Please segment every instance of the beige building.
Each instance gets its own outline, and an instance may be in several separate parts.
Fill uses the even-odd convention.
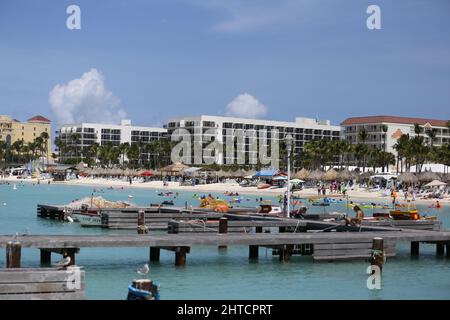
[[[44,132],[48,134],[49,138],[48,140],[47,155],[48,159],[51,155],[51,121],[43,116],[38,115],[29,119],[25,122],[21,122],[8,116],[4,115],[0,115],[0,141],[5,141],[8,145],[12,145],[15,141],[22,140],[26,143],[32,142]]]

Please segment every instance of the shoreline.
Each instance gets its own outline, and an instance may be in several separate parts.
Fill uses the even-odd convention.
[[[203,193],[215,193],[236,192],[242,195],[267,196],[277,197],[284,194],[285,188],[267,189],[258,189],[255,187],[242,187],[235,183],[217,183],[204,185],[188,186],[180,186],[178,182],[168,182],[168,186],[163,186],[163,181],[157,181],[141,182],[135,181],[130,185],[128,181],[114,180],[96,179],[82,178],[82,179],[59,182],[51,182],[51,184],[74,186],[85,186],[107,188],[125,188],[137,189],[183,191]],[[348,190],[347,194],[349,198],[377,202],[391,202],[391,197],[382,194],[382,191],[368,191],[364,189],[357,189],[355,190]],[[304,198],[314,197],[318,197],[316,188],[309,188],[297,191],[291,193]],[[443,205],[450,205],[450,198],[444,199],[416,199],[413,203],[420,204],[430,204],[434,203],[438,200]],[[15,178],[6,178],[0,179],[0,181],[6,181],[10,183],[38,183],[38,179],[19,179]],[[398,201],[400,203],[405,202],[402,192],[399,192]],[[343,194],[327,194],[328,197],[333,197],[344,198]],[[49,180],[40,180],[40,184],[47,184]]]

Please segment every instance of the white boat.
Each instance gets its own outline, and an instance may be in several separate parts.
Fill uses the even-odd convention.
[[[101,216],[96,210],[94,214],[94,212],[77,212],[72,214],[72,217],[82,225],[80,226],[87,227],[101,227],[102,225]]]

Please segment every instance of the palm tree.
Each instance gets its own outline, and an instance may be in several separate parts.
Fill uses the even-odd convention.
[[[418,123],[415,123],[414,126],[414,131],[416,135],[417,136],[418,136],[422,133],[422,129]]]
[[[437,133],[437,129],[433,128],[434,129],[428,130],[427,129],[426,133],[429,138],[431,148],[432,146],[433,148],[434,141],[436,137]]]
[[[47,159],[49,155],[48,153],[51,148],[51,146],[49,146],[49,142],[50,138],[49,134],[47,132],[43,132],[42,134],[41,132],[41,137],[44,141],[43,142],[42,151],[43,149],[43,155],[47,157]]]
[[[409,135],[405,134],[403,134],[397,141],[394,147],[397,153],[397,174],[399,171],[399,164],[401,164],[401,165],[400,169],[403,174],[403,159],[405,158],[407,151],[409,143]]]
[[[387,136],[388,126],[383,124],[382,127],[383,137],[384,141],[383,148],[384,151],[387,151],[387,147],[386,142]]]
[[[21,154],[21,152],[24,142],[23,138],[22,140],[18,140],[13,143],[11,147],[12,150],[16,155],[17,156],[16,159],[17,162],[20,162]]]
[[[130,147],[130,144],[127,142],[125,143],[120,144],[118,148],[119,148],[120,153],[121,157],[121,164],[123,165],[125,161],[125,156],[127,153]]]
[[[366,146],[366,144],[365,144],[368,139],[368,133],[367,131],[364,127],[359,131],[358,136],[358,144],[361,144]],[[360,153],[360,156],[362,156],[363,164],[363,172],[365,172],[367,157],[368,148],[365,148],[361,146],[358,149]]]

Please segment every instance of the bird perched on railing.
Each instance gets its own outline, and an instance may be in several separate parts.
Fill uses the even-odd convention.
[[[64,258],[57,263],[57,267],[61,270],[61,269],[65,269],[70,265],[71,261],[71,258],[72,257],[68,256]]]

